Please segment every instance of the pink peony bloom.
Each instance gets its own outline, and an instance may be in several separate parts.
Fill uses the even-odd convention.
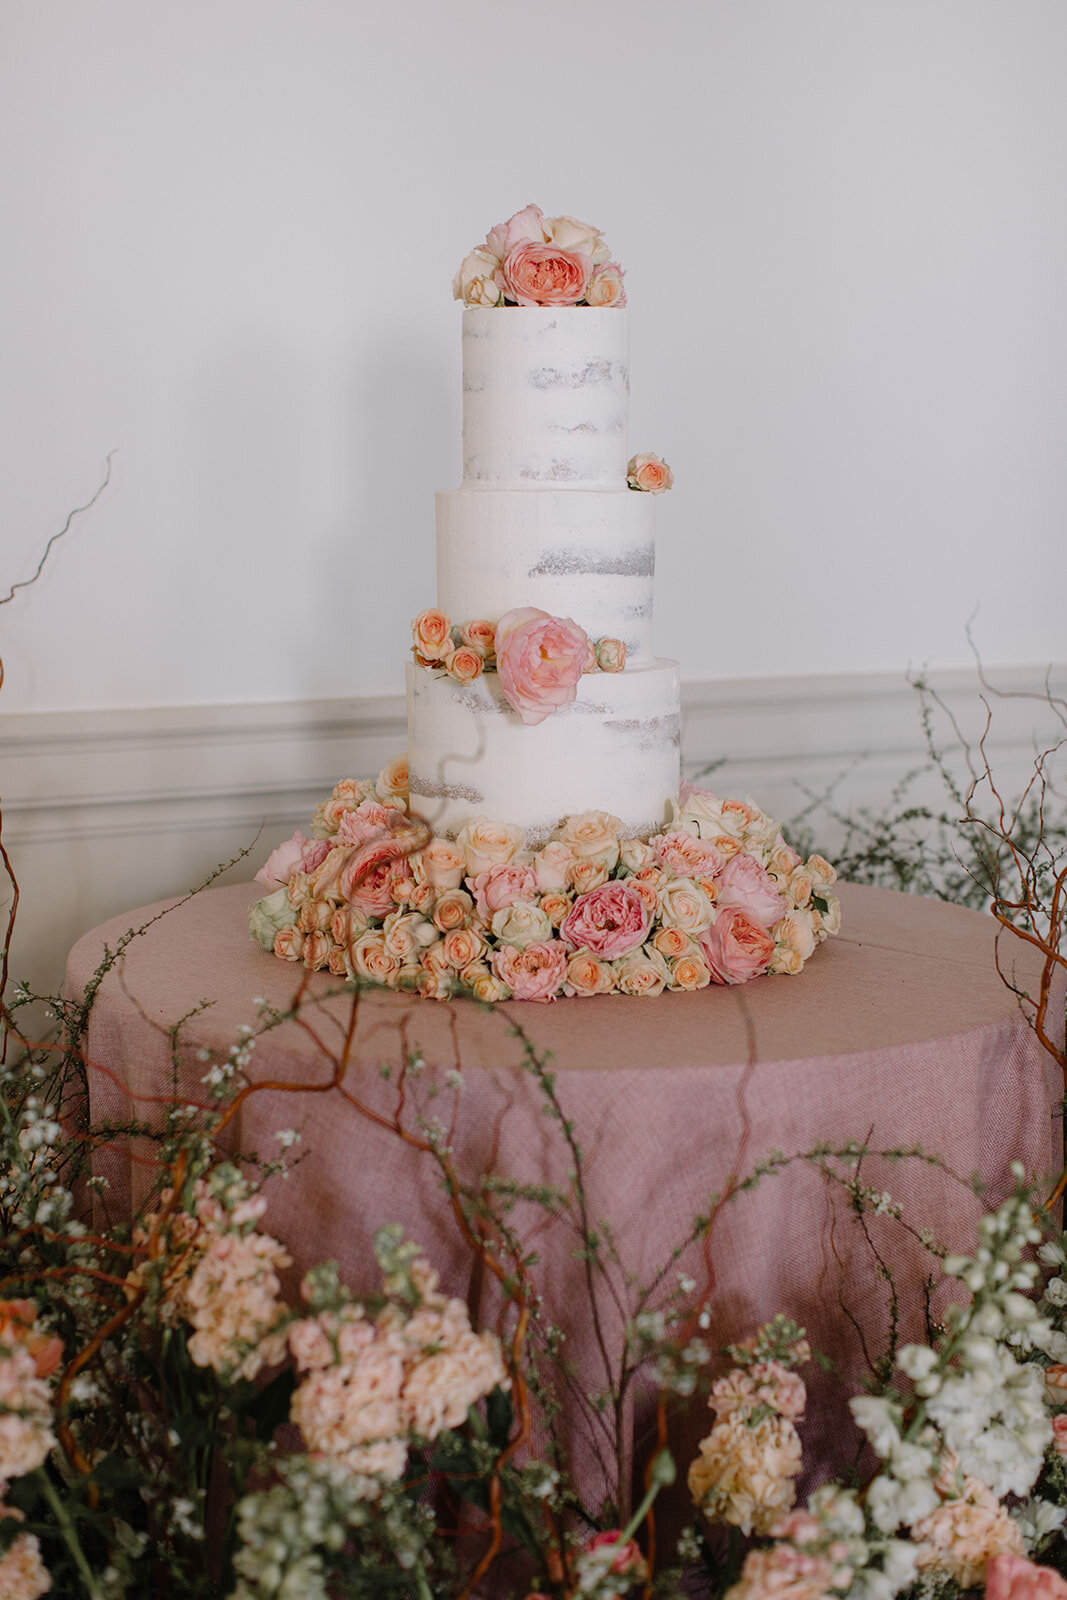
[[[557,939],[533,942],[521,949],[506,944],[492,953],[491,962],[496,977],[506,985],[514,999],[547,1002],[553,1000],[561,988],[566,974],[567,953],[563,944]]]
[[[788,908],[774,880],[766,870],[752,855],[742,852],[734,856],[720,873],[717,903],[720,910],[732,906],[740,907],[752,921],[769,931],[782,918]]]
[[[388,828],[390,817],[395,815],[395,808],[390,808],[373,799],[365,799],[356,809],[346,811],[340,822],[333,842],[337,844],[361,845],[376,837]]]
[[[1010,1554],[997,1554],[987,1562],[985,1570],[985,1585],[987,1600],[1067,1600],[1067,1583],[1061,1575],[1052,1568],[1037,1565],[1021,1556]]]
[[[326,839],[307,839],[298,828],[291,838],[274,849],[256,875],[254,881],[267,885],[286,884],[294,872],[312,873],[321,863],[331,848],[331,841]]]
[[[719,911],[713,924],[700,938],[700,944],[711,970],[713,982],[724,984],[736,984],[748,981],[766,970],[774,954],[774,941],[765,929],[751,919],[744,909],[735,905]]]
[[[700,877],[715,878],[724,868],[724,858],[721,851],[710,840],[703,840],[682,829],[675,829],[649,838],[649,842],[658,863],[669,868],[677,877],[694,878]]]
[[[569,618],[556,618],[535,607],[523,607],[507,612],[496,628],[497,667],[501,689],[508,702],[526,725],[538,725],[549,715],[573,704],[589,646],[588,635]]]
[[[393,877],[396,862],[390,858],[367,869],[355,855],[341,873],[339,883],[343,898],[365,916],[382,918],[394,908]]]
[[[573,305],[584,299],[589,282],[592,265],[590,258],[580,252],[563,250],[553,245],[524,242],[513,247],[504,258],[495,278],[507,299],[526,306]]]
[[[487,870],[467,880],[475,895],[478,913],[488,921],[495,912],[513,905],[517,900],[531,900],[536,897],[537,884],[532,865],[517,863],[491,865]]]
[[[628,881],[612,880],[579,896],[560,928],[561,938],[574,949],[585,949],[608,960],[623,956],[641,945],[646,937],[652,920],[651,911],[640,894]]]

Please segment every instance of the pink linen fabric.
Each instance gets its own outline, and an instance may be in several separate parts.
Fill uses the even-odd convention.
[[[363,998],[343,1098],[336,1092],[251,1095],[233,1131],[236,1147],[275,1156],[278,1129],[295,1128],[311,1158],[268,1188],[267,1225],[294,1256],[291,1289],[307,1264],[333,1256],[356,1293],[375,1284],[371,1237],[384,1221],[400,1222],[439,1268],[446,1291],[469,1296],[477,1280],[431,1163],[362,1115],[353,1100],[390,1115],[396,1106],[396,1072],[407,1048],[427,1063],[409,1089],[408,1125],[418,1104],[444,1121],[456,1113],[453,1147],[465,1177],[492,1169],[565,1188],[571,1162],[507,1024],[517,1021],[538,1049],[552,1051],[558,1097],[584,1152],[591,1219],[610,1218],[624,1265],[644,1283],[685,1272],[710,1293],[713,1347],[743,1336],[779,1310],[806,1326],[812,1345],[839,1363],[840,1377],[812,1372],[804,1440],[809,1486],[846,1463],[855,1443],[842,1423],[843,1397],[887,1343],[889,1303],[871,1248],[875,1244],[903,1284],[900,1338],[922,1337],[921,1283],[930,1258],[888,1214],[858,1227],[841,1192],[800,1161],[721,1208],[707,1253],[691,1245],[674,1264],[669,1255],[727,1184],[776,1149],[792,1154],[823,1140],[936,1151],[961,1178],[980,1171],[996,1199],[1009,1186],[1008,1163],[1017,1158],[1038,1178],[1058,1167],[1055,1114],[1061,1083],[993,966],[993,927],[988,918],[934,901],[842,884],[843,933],[819,949],[802,974],[643,1000],[620,995],[482,1010],[376,992]],[[203,999],[214,1003],[182,1028],[180,1093],[199,1097],[203,1047],[224,1055],[242,1025],[257,1026],[256,997],[284,1009],[301,981],[301,969],[269,957],[246,937],[246,907],[259,891],[254,885],[215,889],[175,906],[126,951],[121,977],[109,975],[94,1006],[87,1047],[93,1118],[143,1116],[172,1091],[168,1027]],[[596,1333],[572,1216],[527,1211],[514,1220],[537,1228],[538,1279],[580,1377],[565,1398],[564,1426],[588,1501],[595,1504],[610,1480],[616,1454],[639,1470],[654,1410],[648,1384],[634,1386],[621,1439],[589,1402],[623,1348],[619,1302],[601,1286]],[[307,980],[309,1031],[289,1022],[256,1044],[249,1075],[323,1086],[330,1078],[320,1047],[339,1051],[350,1003],[324,973]],[[903,1202],[909,1221],[959,1250],[971,1243],[980,1205],[965,1185],[915,1159],[895,1163],[867,1157],[859,1178]],[[68,960],[68,993],[81,993],[103,950],[158,907],[105,923],[76,944]],[[109,1208],[118,1215],[153,1184],[150,1150],[108,1157]],[[708,1415],[697,1402],[673,1432],[683,1479]],[[498,1308],[489,1296],[472,1313],[490,1324]],[[616,1271],[612,1287],[624,1306],[634,1298]],[[444,1074],[459,1065],[463,1085],[450,1088]],[[685,1516],[685,1490],[674,1490],[675,1513]]]

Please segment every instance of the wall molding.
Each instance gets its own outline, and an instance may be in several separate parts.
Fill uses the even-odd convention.
[[[190,889],[221,863],[248,852],[226,878],[249,878],[271,846],[308,819],[339,777],[371,775],[407,744],[403,696],[297,702],[0,715],[0,779],[4,837],[23,891],[16,939],[17,969],[41,989],[57,986],[66,949],[78,935],[110,915]],[[707,786],[755,798],[784,823],[801,813],[813,795],[831,791],[838,811],[882,807],[905,774],[925,764],[917,691],[903,674],[833,675],[691,682],[683,687],[683,759],[690,777],[708,770]],[[1025,784],[1037,745],[1049,742],[1056,724],[1040,696],[1046,668],[1016,666],[986,671],[997,691],[988,750],[1006,786]],[[951,716],[972,742],[981,736],[985,715],[976,671],[959,669],[925,675],[947,710],[937,721],[945,749],[954,743]],[[1051,673],[1053,690],[1067,687],[1067,664]]]

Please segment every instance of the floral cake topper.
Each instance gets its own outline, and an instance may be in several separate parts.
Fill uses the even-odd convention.
[[[489,231],[484,242],[466,256],[453,280],[453,296],[469,307],[582,305],[603,308],[626,305],[622,267],[610,258],[611,252],[598,228],[570,216],[548,217],[533,203]]]

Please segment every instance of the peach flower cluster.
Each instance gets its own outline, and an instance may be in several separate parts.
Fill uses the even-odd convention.
[[[708,1403],[717,1417],[709,1435],[700,1442],[698,1455],[689,1468],[688,1487],[695,1502],[709,1518],[736,1526],[746,1534],[767,1534],[795,1502],[795,1480],[802,1468],[801,1442],[794,1423],[802,1418],[807,1393],[801,1378],[781,1361],[763,1360],[732,1371],[713,1384]]]
[[[173,1190],[163,1190],[159,1206],[134,1228],[134,1243],[149,1256],[126,1276],[131,1287],[144,1287],[156,1281],[160,1293],[159,1316],[164,1323],[186,1322],[192,1329],[188,1350],[196,1365],[209,1366],[229,1379],[253,1379],[261,1369],[278,1364],[284,1358],[286,1308],[281,1298],[280,1274],[292,1261],[279,1241],[250,1227],[267,1208],[263,1195],[248,1195],[227,1210],[202,1178],[195,1182],[191,1211],[175,1206]]]
[[[36,1307],[27,1300],[0,1301],[0,1497],[8,1481],[33,1471],[44,1462],[56,1442],[52,1429],[52,1393],[46,1379],[54,1372],[62,1356],[62,1341],[35,1328]]]
[[[37,1600],[52,1590],[52,1579],[41,1558],[39,1540],[31,1533],[19,1533],[0,1558],[0,1595],[6,1600]],[[0,1499],[0,1519],[24,1520],[23,1513],[16,1507],[5,1504]]]
[[[942,1497],[940,1505],[911,1526],[911,1538],[918,1546],[917,1566],[920,1573],[929,1573],[938,1579],[951,1578],[964,1590],[979,1584],[989,1561],[998,1556],[1022,1557],[1025,1552],[1021,1528],[990,1488],[975,1477],[965,1477],[957,1491],[957,1474],[949,1464],[939,1475],[936,1485]]]
[[[507,612],[496,625],[482,619],[454,625],[444,612],[431,608],[420,613],[412,622],[413,652],[417,665],[447,674],[459,683],[471,683],[487,671],[497,671],[503,696],[526,724],[536,724],[574,702],[579,678],[589,672],[622,672],[626,664],[625,642],[608,636],[594,641],[572,619],[554,617],[538,608],[524,607]]]
[[[622,267],[610,258],[610,251],[599,229],[570,216],[548,217],[532,203],[489,231],[484,242],[467,253],[452,282],[453,296],[468,307],[584,305],[603,308],[626,305]]]
[[[508,1380],[497,1339],[489,1333],[474,1333],[465,1303],[436,1293],[434,1275],[421,1263],[415,1263],[427,1285],[419,1305],[411,1312],[393,1300],[372,1320],[359,1305],[303,1319],[289,1327],[289,1345],[298,1370],[306,1374],[292,1397],[290,1415],[312,1452],[320,1452],[343,1465],[359,1482],[362,1494],[373,1499],[384,1482],[395,1481],[403,1474],[411,1439],[434,1440],[442,1430],[462,1425],[471,1406],[497,1386],[507,1387]]]
[[[639,996],[741,983],[765,973],[798,973],[815,948],[841,925],[832,867],[819,855],[800,860],[769,817],[749,802],[730,801],[687,785],[663,831],[646,839],[630,837],[620,819],[602,810],[568,817],[546,844],[532,850],[518,826],[477,816],[455,838],[432,837],[406,855],[387,848],[408,797],[394,791],[383,801],[381,774],[377,780],[344,780],[316,813],[313,832],[326,851],[312,872],[298,867],[285,884],[251,908],[252,936],[281,959],[440,1000],[462,991],[489,1002],[622,993]]]

